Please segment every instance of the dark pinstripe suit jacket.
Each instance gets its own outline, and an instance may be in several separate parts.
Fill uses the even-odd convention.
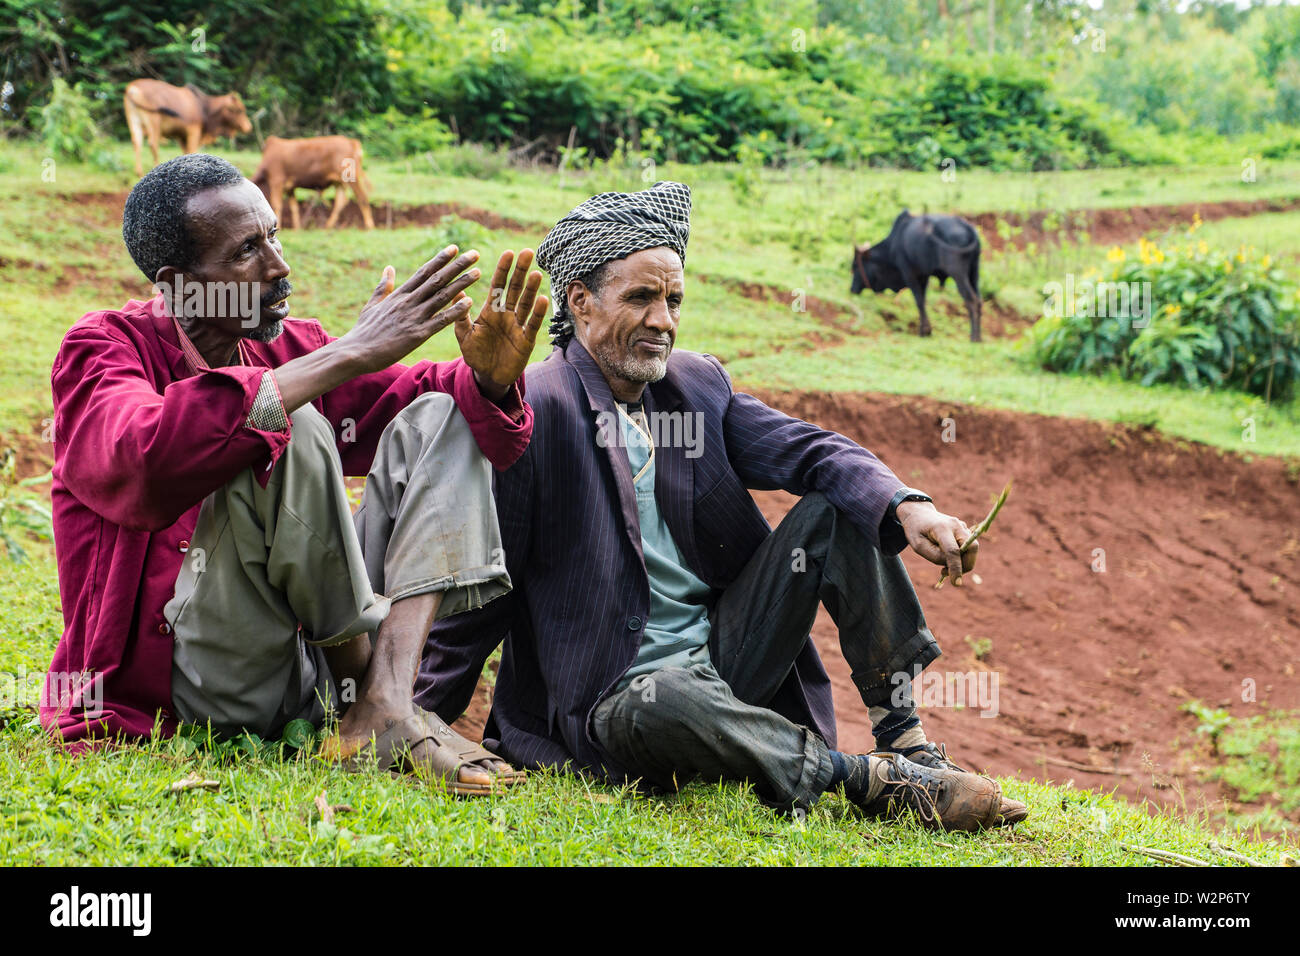
[[[415,691],[418,702],[450,722],[466,709],[489,652],[505,641],[484,743],[518,766],[583,766],[618,776],[623,772],[596,744],[588,732],[588,715],[633,661],[643,633],[650,600],[633,483],[625,449],[597,441],[599,415],[615,416],[614,398],[597,364],[575,340],[527,372],[527,398],[535,413],[532,441],[517,463],[496,477],[496,501],[512,592],[479,609],[434,624]],[[875,542],[889,501],[904,484],[872,454],[845,437],[782,414],[750,396],[734,392],[723,366],[711,356],[674,350],[664,379],[647,387],[643,400],[646,412],[696,413],[702,432],[690,450],[681,442],[660,445],[656,455],[656,497],[667,525],[693,571],[710,586],[721,590],[733,581],[771,530],[746,489],[784,489],[799,496],[819,489]],[[771,707],[797,723],[813,727],[833,748],[836,735],[829,680],[810,641]],[[899,533],[879,544],[889,554],[905,546]]]

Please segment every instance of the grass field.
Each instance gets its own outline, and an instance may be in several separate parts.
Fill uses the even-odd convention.
[[[1032,819],[1011,833],[936,836],[916,826],[861,820],[837,797],[827,798],[804,820],[794,822],[765,810],[739,787],[692,786],[675,798],[648,798],[562,776],[539,775],[519,792],[486,802],[458,801],[388,776],[347,776],[302,751],[285,756],[275,747],[199,747],[187,739],[73,759],[46,746],[36,728],[26,699],[0,702],[0,858],[10,863],[647,863],[1146,865],[1153,861],[1123,848],[1124,843],[1207,857],[1212,838],[1270,864],[1296,849],[1207,823],[1192,807],[1184,819],[1153,815],[1103,794],[1004,779],[1005,790],[1031,805]],[[955,184],[929,174],[866,170],[762,171],[745,192],[738,167],[659,167],[650,178],[684,178],[696,192],[680,347],[719,354],[740,386],[915,394],[1007,409],[1154,425],[1165,433],[1247,455],[1300,455],[1300,406],[1270,407],[1243,393],[1202,393],[1043,373],[1028,362],[1014,337],[969,344],[963,324],[932,303],[957,300],[951,288],[931,297],[937,335],[925,341],[900,330],[891,315],[914,316],[910,297],[849,297],[849,244],[882,236],[898,209],[1033,210],[1300,196],[1300,163],[1265,162],[1255,183],[1242,183],[1238,167],[1038,174],[959,172]],[[8,144],[0,155],[0,317],[8,359],[0,370],[0,436],[37,434],[50,412],[50,363],[63,333],[82,313],[147,295],[147,287],[122,248],[117,215],[87,194],[124,192],[131,176],[61,163],[53,182],[42,181],[42,155],[31,146]],[[469,156],[450,175],[451,157],[369,165],[377,200],[409,204],[461,201],[531,225],[521,233],[497,232],[457,218],[426,228],[285,232],[284,247],[295,274],[294,314],[317,316],[335,335],[347,330],[388,262],[406,274],[447,241],[478,248],[490,259],[502,248],[537,244],[547,224],[593,191],[643,186],[640,168],[555,173],[506,169],[483,179]],[[0,674],[43,673],[62,626],[51,549],[37,544],[30,565],[6,565],[0,590]],[[1072,243],[1058,249],[985,255],[986,292],[1031,319],[1046,280],[1106,262],[1104,246]],[[1300,213],[1207,223],[1200,236],[1230,248],[1245,242],[1292,257],[1300,246]],[[790,307],[801,291],[839,311],[832,324]],[[169,785],[194,773],[219,782],[220,790],[170,794]],[[455,340],[446,333],[419,350],[418,358],[455,356]],[[736,290],[737,280],[769,286],[772,298],[759,302]],[[1252,748],[1250,728],[1235,728],[1231,738],[1244,754]],[[229,154],[248,173],[257,165],[254,153]],[[326,820],[314,802],[322,792],[325,806],[348,805]],[[1256,442],[1244,442],[1242,419],[1254,417]]]
[[[0,859],[9,865],[131,865],[472,864],[620,864],[1141,866],[1155,861],[1122,845],[1155,848],[1235,866],[1209,849],[1211,840],[1272,866],[1298,851],[1254,833],[1210,824],[1202,817],[1154,816],[1113,796],[1003,778],[1005,792],[1030,804],[1031,818],[1013,830],[972,835],[931,833],[912,820],[897,822],[864,819],[838,795],[827,796],[802,820],[770,812],[743,786],[693,784],[675,796],[646,796],[565,775],[539,774],[508,795],[486,800],[459,800],[420,784],[380,774],[346,774],[313,757],[313,743],[297,751],[273,743],[196,741],[188,737],[74,758],[49,747],[36,725],[20,683],[0,704]],[[42,674],[60,628],[54,570],[48,547],[36,547],[32,563],[9,567],[0,586],[0,603],[8,610],[0,630],[0,675]],[[221,788],[171,793],[171,785],[197,775]]]

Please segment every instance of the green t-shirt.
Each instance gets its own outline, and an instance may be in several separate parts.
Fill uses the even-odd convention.
[[[636,677],[666,667],[682,667],[709,662],[708,640],[711,629],[706,605],[712,589],[691,571],[660,512],[655,497],[655,470],[653,433],[640,406],[619,404],[618,409],[626,449],[634,480],[643,550],[650,591],[649,615],[636,659],[620,681],[619,690],[625,687]]]

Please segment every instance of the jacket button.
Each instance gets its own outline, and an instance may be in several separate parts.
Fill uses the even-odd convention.
[[[190,542],[187,540],[182,540],[178,545],[178,549],[181,553],[185,553],[189,550]]]
[[[633,616],[628,619],[627,624],[628,629],[634,631],[640,630],[642,626],[642,619],[637,616]]]
[[[166,635],[171,633],[170,625],[164,622],[158,626],[158,632],[161,634]]]

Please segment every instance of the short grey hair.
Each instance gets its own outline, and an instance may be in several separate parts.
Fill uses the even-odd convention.
[[[122,230],[124,242],[133,260],[151,283],[155,281],[159,269],[166,266],[187,270],[195,261],[198,251],[188,227],[188,203],[196,195],[208,190],[236,185],[245,178],[238,168],[224,159],[209,154],[197,153],[176,157],[152,169],[132,188],[125,205]]]

